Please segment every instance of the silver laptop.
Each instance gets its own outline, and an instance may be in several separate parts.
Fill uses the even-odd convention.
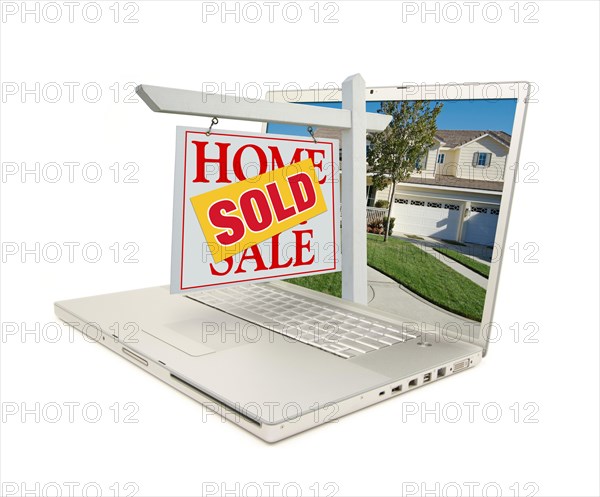
[[[383,101],[425,101],[442,107],[436,122],[435,144],[415,165],[413,173],[392,191],[374,184],[374,172],[368,170],[365,220],[369,234],[369,305],[363,306],[337,298],[336,278],[324,276],[224,287],[176,296],[165,286],[56,302],[55,315],[126,359],[265,441],[275,442],[353,412],[475,367],[486,354],[527,105],[529,83],[483,83],[373,88],[367,89],[367,110],[377,112]],[[341,91],[306,91],[294,100],[300,105],[340,106]],[[306,129],[265,122],[264,131],[282,134],[306,133]],[[381,235],[390,204],[393,221],[386,243]],[[335,136],[334,130],[316,129],[315,138]],[[268,100],[286,101],[285,93],[272,93]]]

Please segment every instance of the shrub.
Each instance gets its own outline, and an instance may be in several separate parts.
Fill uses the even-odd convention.
[[[374,203],[374,207],[379,208],[388,208],[389,206],[389,201],[385,200],[378,200]]]
[[[381,220],[377,221],[372,221],[367,224],[367,233],[381,234],[380,235],[384,234],[385,228],[387,221],[387,217],[384,217],[382,222]],[[393,230],[395,219],[394,217],[390,217],[390,225],[388,235],[391,235]]]
[[[390,219],[388,235],[392,235],[393,230],[395,222],[395,218],[394,217],[390,217]],[[384,232],[385,228],[385,227],[387,224],[387,217],[384,217],[383,220],[382,228],[382,232]]]

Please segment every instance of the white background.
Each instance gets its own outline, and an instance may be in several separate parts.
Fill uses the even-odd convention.
[[[203,21],[199,2],[137,2],[136,24],[121,22],[132,7],[120,6],[120,22],[115,23],[113,2],[101,2],[103,18],[90,24],[77,9],[70,24],[66,5],[60,22],[13,16],[1,23],[1,81],[47,89],[46,97],[7,95],[14,86],[5,86],[1,115],[3,171],[7,162],[39,163],[48,178],[9,176],[2,184],[2,239],[5,262],[2,269],[2,409],[46,407],[45,417],[10,415],[2,428],[2,482],[16,482],[20,492],[54,482],[68,496],[68,482],[99,485],[106,495],[125,494],[126,482],[136,482],[139,495],[201,495],[216,487],[252,495],[251,481],[269,496],[269,482],[298,485],[306,495],[327,495],[326,482],[337,484],[337,495],[403,495],[481,493],[485,484],[490,496],[500,487],[505,495],[598,495],[598,33],[599,7],[597,2],[502,2],[483,13],[486,1],[474,8],[471,24],[467,3],[456,2],[464,17],[454,24],[455,11],[445,8],[446,18],[421,17],[422,3],[404,4],[404,11],[420,11],[403,19],[401,4],[393,2],[339,2],[334,24],[315,20],[311,2],[303,3],[302,19],[293,24],[276,8],[270,24],[266,4],[260,23],[215,15]],[[495,316],[504,333],[479,367],[272,446],[213,416],[206,420],[202,407],[104,348],[64,334],[52,344],[53,301],[168,283],[175,125],[206,126],[210,119],[154,114],[142,103],[124,103],[128,81],[200,90],[205,81],[243,92],[246,84],[297,83],[302,87],[340,81],[358,71],[370,85],[528,79],[539,85],[538,102],[530,105],[521,159],[539,165],[538,182],[517,184],[507,245],[521,248],[506,253]],[[56,174],[42,165],[50,162],[97,162],[103,170],[102,179],[93,184],[76,169],[74,180],[47,181]],[[62,421],[49,423],[51,403],[97,403],[104,411],[97,423],[87,422],[78,406],[71,424],[64,404]],[[64,242],[97,243],[104,251],[98,263],[85,262],[79,245],[70,263]],[[138,163],[137,184],[114,182],[111,164]],[[46,247],[45,260],[6,254],[21,243]],[[537,323],[536,344],[514,339],[515,322],[522,331],[526,323]],[[80,90],[87,82],[99,85],[104,93],[97,103],[86,102]],[[259,131],[258,125],[221,121],[220,128]],[[138,245],[137,263],[123,263],[128,241]],[[137,404],[136,423],[123,423],[127,402]],[[434,409],[447,410],[438,423],[431,414],[421,421],[422,409]],[[455,402],[462,408],[463,419],[452,424],[450,409]],[[52,242],[65,247],[58,262],[50,261]],[[53,104],[52,81],[64,89],[62,99]],[[523,261],[532,251],[528,243],[538,244],[537,263]],[[46,340],[23,331],[46,326]],[[499,405],[504,415],[494,424],[495,410],[481,407]],[[65,83],[78,83],[71,104]],[[466,403],[479,403],[470,423]],[[426,8],[442,10],[445,4],[429,3]],[[112,87],[121,89],[116,102]]]

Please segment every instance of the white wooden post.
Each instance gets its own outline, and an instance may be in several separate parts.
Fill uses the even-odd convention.
[[[356,74],[347,78],[342,85],[342,108],[351,112],[351,127],[342,131],[342,183],[341,187],[342,219],[342,297],[347,300],[367,305],[367,285],[366,186],[366,105],[365,96],[366,86],[364,80],[360,74]]]

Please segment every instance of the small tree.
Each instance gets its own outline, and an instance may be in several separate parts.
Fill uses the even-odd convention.
[[[397,183],[405,181],[414,170],[419,159],[423,157],[434,143],[434,135],[437,130],[436,119],[442,108],[442,103],[431,104],[425,101],[408,101],[396,102],[383,102],[378,112],[392,115],[392,120],[389,126],[382,132],[369,137],[370,144],[367,153],[367,160],[373,174],[373,184],[378,191],[391,183],[391,192],[387,218],[387,224],[384,231],[384,241],[387,240],[392,207],[394,203],[394,196]]]

